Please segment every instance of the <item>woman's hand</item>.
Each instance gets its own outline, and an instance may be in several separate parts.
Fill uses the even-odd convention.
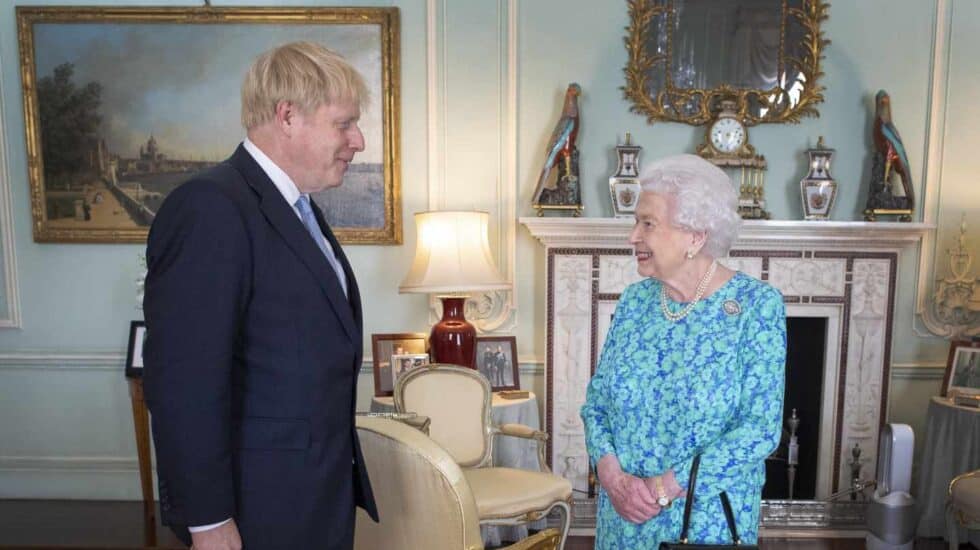
[[[656,499],[642,479],[624,472],[617,458],[611,454],[603,457],[597,464],[597,474],[601,485],[605,490],[616,512],[625,519],[637,525],[645,522],[659,514],[661,509],[656,503]]]
[[[674,471],[671,468],[662,474],[665,490],[669,498],[673,500],[686,497],[687,495],[685,489],[681,487],[676,479]]]
[[[664,491],[668,499],[671,501],[686,497],[686,491],[681,487],[677,481],[672,468],[659,476],[654,476],[643,480],[645,484],[655,499],[659,496],[655,478],[659,477],[663,485]]]

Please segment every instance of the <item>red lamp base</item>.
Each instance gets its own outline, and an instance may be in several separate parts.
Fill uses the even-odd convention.
[[[475,346],[476,328],[464,318],[464,306],[466,297],[442,296],[443,318],[431,328],[430,345],[434,362],[453,364],[475,369]]]

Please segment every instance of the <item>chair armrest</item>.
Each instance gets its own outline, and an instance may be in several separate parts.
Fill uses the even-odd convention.
[[[523,438],[528,439],[534,439],[540,442],[546,442],[548,438],[548,433],[534,429],[526,425],[513,423],[508,423],[497,426],[497,433],[503,435]]]
[[[561,535],[559,530],[554,528],[550,528],[539,532],[512,545],[504,548],[503,550],[557,550],[559,546]]]
[[[537,443],[538,458],[540,470],[546,472],[550,472],[545,455],[545,444],[549,438],[547,433],[522,424],[510,423],[492,427],[494,435],[502,435],[535,440]]]
[[[355,415],[361,416],[385,418],[398,421],[417,429],[427,435],[429,435],[429,428],[431,420],[428,416],[419,415],[412,412],[407,413],[387,412],[359,412]]]
[[[429,428],[431,421],[428,416],[417,415],[419,416],[405,418],[400,421],[415,428],[427,435],[429,435]]]

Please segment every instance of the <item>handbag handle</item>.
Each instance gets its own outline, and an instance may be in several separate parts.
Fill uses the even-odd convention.
[[[698,453],[694,458],[691,466],[688,483],[687,496],[684,507],[682,530],[679,541],[682,544],[687,545],[690,517],[694,495],[694,490],[701,456]]]
[[[679,540],[680,544],[688,545],[688,536],[690,517],[696,484],[697,472],[699,467],[701,455],[699,454],[694,457],[691,467],[687,491],[687,496],[685,500],[682,529],[681,535]],[[737,529],[729,499],[726,492],[722,491],[719,495],[722,505],[728,527],[735,545],[740,545],[741,543],[737,533]]]

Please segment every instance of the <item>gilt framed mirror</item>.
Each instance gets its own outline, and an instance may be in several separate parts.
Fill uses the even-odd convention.
[[[711,120],[722,99],[736,99],[739,118],[749,125],[762,123],[797,122],[804,116],[820,116],[816,106],[824,100],[820,83],[822,54],[829,41],[824,39],[821,24],[828,16],[829,4],[821,0],[628,0],[630,23],[624,40],[628,54],[625,76],[624,96],[632,103],[631,110],[646,116],[649,123],[668,121],[701,125]]]

